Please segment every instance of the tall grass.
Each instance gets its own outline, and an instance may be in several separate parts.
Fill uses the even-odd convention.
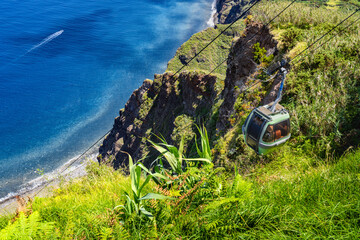
[[[153,215],[153,221],[129,217],[123,224],[120,212],[114,210],[115,206],[124,204],[122,193],[132,190],[130,178],[105,166],[92,166],[87,177],[58,189],[53,197],[36,199],[32,209],[37,215],[26,219],[22,218],[7,226],[5,230],[14,228],[25,229],[26,236],[31,236],[27,230],[35,229],[28,226],[43,226],[37,238],[84,239],[178,239],[218,239],[222,238],[239,239],[356,239],[360,238],[360,176],[360,150],[348,153],[339,159],[336,164],[315,163],[310,157],[302,157],[301,149],[293,151],[285,151],[283,157],[275,160],[268,166],[259,167],[245,178],[237,174],[227,173],[220,168],[213,170],[208,168],[200,169],[194,168],[189,170],[191,175],[199,180],[192,188],[182,192],[176,199],[169,201],[151,200],[143,204]],[[169,190],[158,188],[151,181],[145,187],[147,191],[163,192],[166,196]],[[0,230],[0,239],[17,239],[6,234]],[[51,235],[46,234],[51,229]],[[173,190],[172,195],[176,195]]]
[[[127,236],[126,232],[120,222],[114,209],[117,206],[123,204],[122,198],[123,192],[131,192],[131,183],[130,179],[119,172],[117,172],[110,168],[105,166],[99,166],[95,163],[88,168],[89,173],[87,177],[73,182],[59,189],[55,190],[55,195],[50,198],[36,198],[33,204],[33,210],[39,212],[43,220],[47,222],[55,222],[55,226],[59,230],[61,239],[69,238],[78,239],[84,238],[89,239],[98,239],[102,237],[111,236],[117,238],[121,238]]]

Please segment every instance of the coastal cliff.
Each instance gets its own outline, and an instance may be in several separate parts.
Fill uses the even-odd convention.
[[[232,127],[230,123],[234,110],[234,105],[240,93],[237,89],[244,89],[249,77],[258,71],[259,63],[255,62],[253,44],[260,43],[259,47],[266,51],[269,56],[277,53],[277,42],[266,27],[247,19],[245,31],[241,31],[239,25],[229,31],[227,38],[222,40],[221,44],[216,44],[212,54],[207,58],[200,56],[195,59],[193,63],[188,66],[189,71],[184,71],[174,76],[171,70],[179,66],[180,62],[188,61],[197,52],[201,45],[189,49],[186,42],[179,48],[175,56],[168,64],[168,71],[163,74],[156,74],[153,80],[146,79],[140,87],[134,91],[124,108],[120,110],[119,115],[115,120],[113,128],[100,147],[98,159],[101,162],[110,162],[116,169],[128,164],[125,152],[129,153],[136,161],[141,159],[147,167],[153,160],[147,139],[156,140],[154,136],[161,136],[170,144],[177,145],[183,134],[186,142],[193,141],[195,135],[196,125],[205,125],[211,134],[219,133],[224,134]],[[213,33],[214,29],[209,28],[191,37],[190,42],[195,38],[201,43],[209,33]],[[224,61],[224,51],[227,60],[221,71],[211,74],[206,74],[214,68],[214,62]],[[191,149],[187,150],[191,156]]]
[[[229,24],[233,22],[235,20],[241,15],[244,8],[244,7],[248,5],[250,1],[248,0],[217,0],[216,5],[216,14],[215,12],[214,20],[215,24]]]
[[[147,155],[149,151],[147,145],[146,139],[152,137],[151,133],[163,137],[170,143],[178,142],[180,139],[180,134],[191,131],[192,125],[197,117],[203,117],[202,114],[210,110],[217,94],[214,88],[216,77],[194,72],[183,72],[179,75],[175,76],[171,73],[165,73],[161,75],[155,75],[154,81],[149,80],[145,80],[143,84],[139,89],[135,90],[126,104],[124,109],[120,110],[119,116],[115,120],[114,127],[103,143],[99,150],[100,154],[99,159],[108,158],[113,155],[112,163],[114,167],[118,168],[122,165],[127,165],[125,152],[129,153],[134,159],[141,159]],[[147,160],[143,164],[148,165]]]

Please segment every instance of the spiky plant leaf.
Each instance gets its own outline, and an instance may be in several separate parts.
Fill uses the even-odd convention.
[[[200,135],[200,139],[201,149],[199,149],[199,147],[197,143],[196,134],[195,137],[195,142],[197,151],[200,158],[205,158],[211,161],[212,161],[212,156],[211,151],[210,144],[206,128],[203,126],[201,129],[197,126],[196,126]]]

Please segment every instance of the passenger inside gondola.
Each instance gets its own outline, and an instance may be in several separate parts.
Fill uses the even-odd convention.
[[[287,120],[285,121],[284,121],[274,125],[269,125],[266,130],[263,137],[263,141],[266,142],[273,142],[278,140],[289,135],[290,131],[289,130],[289,121]]]

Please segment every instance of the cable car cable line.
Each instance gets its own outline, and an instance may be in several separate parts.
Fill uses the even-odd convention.
[[[214,38],[204,47],[198,52],[188,61],[181,67],[176,71],[174,75],[175,75],[178,73],[184,68],[193,60],[198,56],[210,45],[224,33],[234,24],[240,19],[242,19],[248,11],[261,1],[262,0],[255,0],[255,2],[249,7],[238,17],[230,24],[223,30]]]
[[[294,0],[289,4],[281,11],[266,24],[254,34],[253,34],[247,42],[243,45],[241,46],[243,47],[249,42],[257,35],[258,35],[260,31],[261,31],[267,27],[286,10],[293,4],[298,0]],[[207,76],[211,74],[219,67],[226,62],[228,58],[226,58],[212,70],[207,74]]]

